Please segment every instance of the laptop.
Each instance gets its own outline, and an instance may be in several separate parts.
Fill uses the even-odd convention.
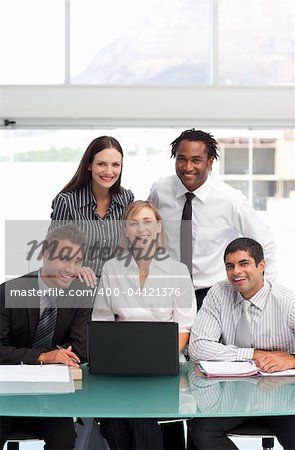
[[[87,334],[88,340],[88,361],[89,371],[94,374],[139,375],[178,375],[179,369],[178,330],[178,324],[173,322],[97,321],[88,322]]]

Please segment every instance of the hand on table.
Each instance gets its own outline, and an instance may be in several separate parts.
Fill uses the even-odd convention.
[[[255,350],[254,353],[253,358],[257,366],[260,369],[265,372],[271,373],[290,369],[295,368],[295,357],[286,352],[280,351],[269,351]]]
[[[77,356],[72,350],[71,346],[67,347],[69,348],[64,349],[64,348],[42,353],[38,356],[37,362],[47,364],[52,364],[61,363],[67,365],[71,367],[79,367],[80,360]]]

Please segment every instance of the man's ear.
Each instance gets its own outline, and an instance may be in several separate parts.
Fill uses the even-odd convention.
[[[258,267],[261,273],[264,274],[266,265],[264,258],[263,260],[262,260],[258,263]]]
[[[49,253],[47,249],[43,252],[42,260],[43,258],[43,262],[44,262],[48,261],[49,257]]]
[[[209,158],[208,159],[208,169],[211,173],[212,169],[214,160],[214,156],[213,156]]]

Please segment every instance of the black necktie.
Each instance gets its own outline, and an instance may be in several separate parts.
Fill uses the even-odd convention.
[[[192,206],[191,202],[195,196],[192,192],[188,192],[184,195],[186,195],[186,201],[184,205],[182,216],[181,225],[180,235],[181,261],[186,264],[188,268],[191,275],[192,275]]]
[[[48,297],[49,301],[49,305],[44,310],[40,318],[35,334],[33,343],[32,348],[47,347],[51,347],[52,341],[53,336],[56,324],[57,313],[56,298]]]

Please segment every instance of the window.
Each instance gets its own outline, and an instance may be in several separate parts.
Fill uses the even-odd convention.
[[[290,173],[286,170],[288,163],[293,163],[294,156],[292,151],[289,132],[267,131],[254,131],[249,133],[249,139],[245,138],[244,133],[238,133],[234,136],[223,136],[219,140],[221,151],[220,175],[223,179],[234,187],[242,190],[252,203],[255,209],[262,210],[267,210],[267,199],[272,198],[277,198],[290,195],[293,184],[287,181]],[[293,167],[292,171],[294,176],[295,172]]]
[[[220,84],[229,85],[277,85],[294,83],[294,27],[295,5],[293,0],[272,1],[266,0],[245,1],[241,0],[219,0],[219,31],[218,40],[219,50],[218,55],[220,72],[219,77]]]
[[[234,85],[245,86],[286,85],[294,83],[294,40],[295,6],[293,0],[284,0],[277,2],[270,0],[259,0],[248,2],[243,0],[23,0],[0,0],[0,57],[1,67],[0,84],[34,84],[113,85],[171,86]]]
[[[248,174],[249,158],[248,146],[244,145],[240,147],[234,147],[228,146],[224,152],[224,174]]]
[[[275,141],[271,148],[269,145],[257,147],[253,147],[253,174],[275,174]],[[255,146],[255,141],[254,144]]]
[[[143,0],[139,1],[131,0],[122,1],[116,0],[93,2],[82,0],[71,0],[71,39],[72,83],[92,84],[131,85],[141,84],[146,85],[175,85],[210,84],[210,49],[211,45],[210,28],[210,2],[202,0]]]
[[[64,83],[65,46],[64,41],[64,5],[62,0],[0,0],[0,84],[49,84]]]
[[[276,182],[274,181],[268,181],[264,180],[266,181],[253,181],[253,197],[252,204],[253,202],[253,207],[258,210],[266,210],[267,208],[267,204],[268,198],[274,198],[276,195],[277,189]]]
[[[210,2],[206,1],[178,0],[141,0],[140,2],[133,0],[122,1],[118,0],[111,0],[96,2],[85,2],[85,0],[71,0],[71,39],[72,83],[92,84],[145,85],[177,85],[210,84]],[[187,26],[192,16],[195,17],[193,26]]]

